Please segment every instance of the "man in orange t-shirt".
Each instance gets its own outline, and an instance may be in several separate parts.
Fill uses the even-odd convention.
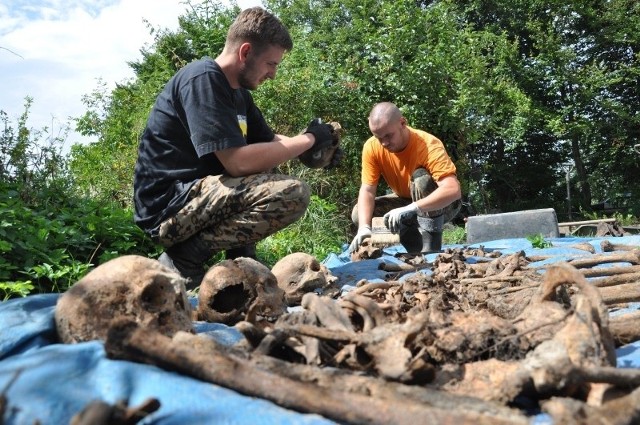
[[[461,206],[461,187],[456,175],[456,167],[448,155],[441,141],[429,133],[411,128],[397,106],[389,101],[374,105],[369,116],[369,127],[373,136],[365,142],[362,153],[362,180],[357,203],[353,209],[352,219],[359,229],[349,248],[349,252],[355,252],[363,241],[371,236],[372,217],[384,215],[385,225],[394,233],[400,233],[400,243],[410,252],[435,252],[441,249],[443,224],[455,217]],[[377,186],[381,175],[394,194],[376,197]]]

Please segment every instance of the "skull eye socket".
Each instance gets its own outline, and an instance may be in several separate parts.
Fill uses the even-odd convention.
[[[316,261],[312,261],[310,265],[310,270],[314,271],[315,272],[319,272],[320,270],[320,263]]]
[[[165,279],[161,282],[154,280],[152,283],[144,288],[141,294],[141,300],[142,306],[145,310],[150,311],[157,311],[164,305],[167,291],[166,287],[168,284]]]
[[[251,294],[249,291],[245,290],[243,284],[237,284],[228,286],[219,291],[210,301],[209,306],[212,310],[222,313],[226,313],[241,309],[250,298]]]

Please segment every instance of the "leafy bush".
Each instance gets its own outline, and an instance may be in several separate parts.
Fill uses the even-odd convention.
[[[464,244],[466,241],[466,231],[464,227],[458,226],[447,226],[443,231],[443,244]]]
[[[31,292],[62,292],[82,277],[94,266],[124,254],[157,255],[159,251],[133,222],[132,214],[116,206],[99,204],[89,200],[58,205],[49,205],[45,208],[35,208],[26,204],[16,196],[17,191],[6,191],[0,198],[0,251],[2,255],[0,262],[0,290],[4,291],[5,298],[11,295],[25,295]]]
[[[550,242],[545,240],[544,236],[542,234],[538,234],[536,235],[531,235],[527,236],[527,241],[528,239],[531,243],[533,248],[547,248],[553,246]]]
[[[619,225],[625,226],[638,225],[639,221],[638,217],[632,214],[627,214],[619,212],[616,212],[610,215],[601,212],[595,211],[586,211],[582,210],[581,212],[587,220],[594,220],[610,218],[614,218]]]
[[[267,266],[272,267],[278,260],[287,255],[296,252],[305,252],[311,254],[320,261],[324,260],[330,253],[338,253],[342,251],[342,246],[347,240],[346,230],[350,223],[349,217],[341,218],[337,213],[337,206],[313,194],[309,207],[304,216],[298,221],[257,244],[258,257]]]
[[[4,299],[36,293],[64,291],[84,275],[93,267],[112,258],[126,254],[157,255],[157,249],[134,223],[131,212],[109,202],[100,202],[75,196],[73,179],[68,172],[67,160],[61,153],[61,148],[65,140],[64,136],[51,137],[49,129],[33,130],[27,124],[31,100],[27,98],[25,110],[14,127],[4,111],[0,111],[0,120],[4,125],[0,141],[0,298]]]

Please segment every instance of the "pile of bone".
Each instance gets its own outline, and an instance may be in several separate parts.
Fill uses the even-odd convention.
[[[604,285],[586,281],[588,260],[545,266],[543,274],[521,252],[511,255],[455,250],[439,255],[430,273],[416,273],[401,282],[393,279],[382,283],[360,282],[353,291],[340,295],[335,277],[312,256],[299,253],[285,258],[271,269],[249,258],[224,261],[210,268],[199,291],[197,311],[191,311],[182,279],[153,260],[135,256],[121,257],[98,267],[61,296],[56,309],[56,324],[63,342],[105,339],[107,352],[114,357],[160,365],[301,411],[318,413],[341,422],[411,423],[427,414],[436,422],[452,416],[450,403],[457,406],[459,423],[526,423],[525,408],[538,407],[559,423],[602,423],[631,424],[640,412],[640,373],[615,368],[615,347],[622,339],[609,324],[608,308],[619,298],[604,299],[602,290],[613,286],[610,280]],[[237,327],[246,337],[242,343],[230,348],[193,334],[192,320],[214,321]],[[329,389],[346,408],[343,414],[327,396]],[[402,412],[389,413],[388,401],[404,406]],[[228,377],[221,364],[233,365],[235,377]],[[469,265],[467,255],[486,259]],[[269,388],[256,384],[261,373]],[[638,258],[638,252],[630,251],[625,259]],[[367,401],[362,401],[360,391],[368,393]],[[625,327],[626,339],[635,333]]]

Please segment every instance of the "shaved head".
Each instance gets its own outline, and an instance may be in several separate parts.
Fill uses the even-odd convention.
[[[375,105],[372,109],[369,116],[369,128],[371,132],[385,149],[391,152],[402,152],[409,142],[409,130],[406,120],[398,107],[394,104],[390,102],[382,102]]]
[[[383,126],[393,121],[400,120],[402,117],[402,113],[398,107],[394,104],[390,102],[382,102],[375,105],[372,109],[369,116],[369,125],[375,128]]]

